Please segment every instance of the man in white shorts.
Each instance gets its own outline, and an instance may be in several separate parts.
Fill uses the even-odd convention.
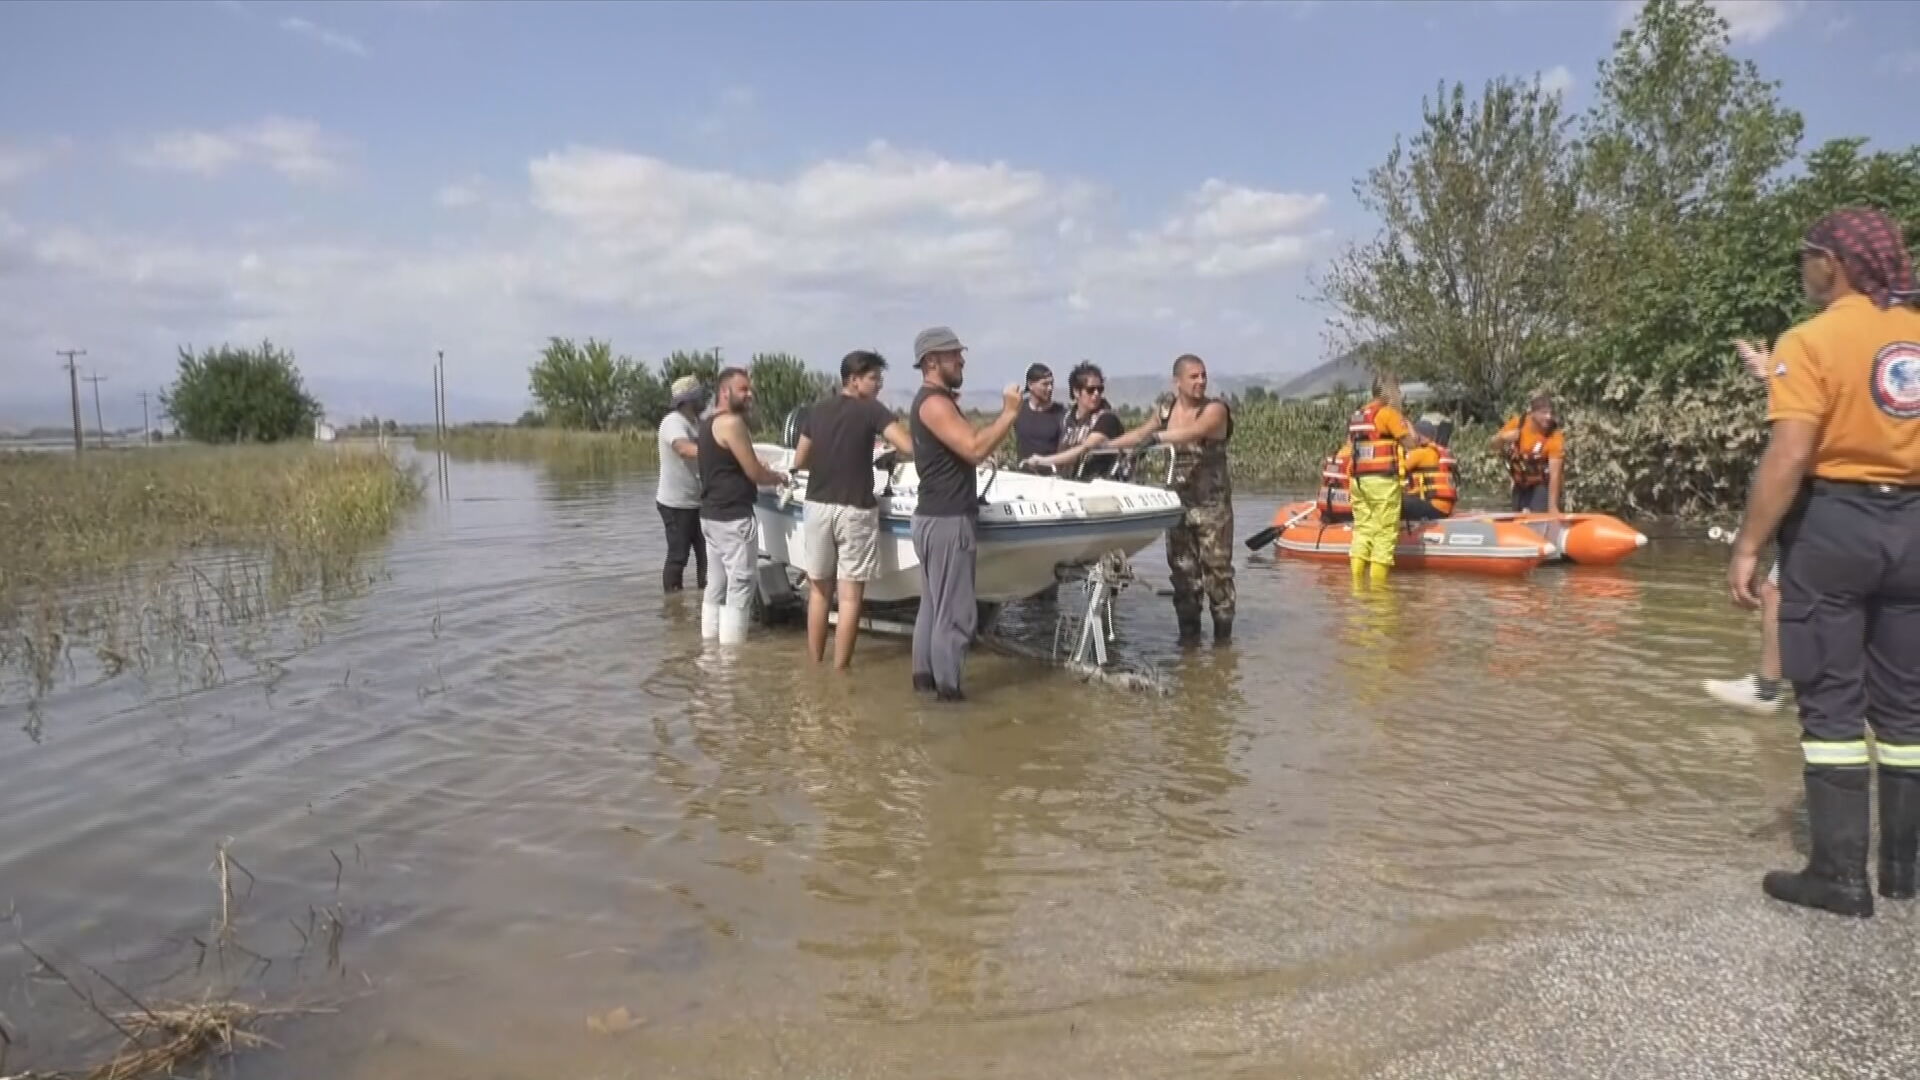
[[[877,574],[880,515],[875,490],[873,445],[882,437],[900,455],[911,456],[912,443],[904,425],[878,400],[887,361],[877,353],[861,349],[848,354],[841,363],[842,390],[836,397],[811,407],[802,423],[793,461],[793,471],[808,470],[803,530],[805,553],[803,569],[809,579],[808,648],[815,664],[825,660],[828,618],[836,583],[840,616],[834,651],[835,668],[844,671],[851,666],[865,586]]]
[[[1780,598],[1779,583],[1779,563],[1777,557],[1765,582],[1760,588],[1763,638],[1758,670],[1740,678],[1724,680],[1703,680],[1703,688],[1708,695],[1725,704],[1759,714],[1771,714],[1781,707],[1782,674],[1778,634]],[[1764,383],[1770,375],[1766,354],[1752,343],[1743,340],[1735,342],[1736,349],[1749,372]]]

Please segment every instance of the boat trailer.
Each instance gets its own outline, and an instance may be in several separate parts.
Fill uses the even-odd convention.
[[[1118,637],[1114,614],[1114,597],[1139,580],[1126,553],[1115,549],[1088,565],[1063,565],[1055,567],[1055,586],[1078,583],[1081,598],[1070,604],[1062,601],[1049,653],[999,635],[991,629],[1001,610],[998,604],[981,603],[975,642],[1005,654],[1061,666],[1081,680],[1167,696],[1172,687],[1151,662],[1118,660],[1110,649]],[[767,626],[805,619],[804,573],[762,557],[757,569],[758,619]],[[862,630],[911,638],[917,601],[903,604],[867,606],[859,621]],[[829,613],[829,625],[839,625],[838,603]]]

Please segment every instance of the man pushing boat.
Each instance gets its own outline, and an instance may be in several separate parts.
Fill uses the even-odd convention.
[[[1233,429],[1231,410],[1223,400],[1207,397],[1208,377],[1204,360],[1190,353],[1177,358],[1173,366],[1174,394],[1141,425],[1107,444],[1122,451],[1162,444],[1175,448],[1172,487],[1178,493],[1186,514],[1167,534],[1167,555],[1181,642],[1197,642],[1201,632],[1200,617],[1203,599],[1210,605],[1216,644],[1230,640],[1236,607],[1232,543],[1233,513],[1228,451]]]

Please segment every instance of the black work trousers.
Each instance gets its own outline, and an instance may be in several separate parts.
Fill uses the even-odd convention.
[[[690,554],[697,560],[697,588],[704,589],[707,581],[708,557],[705,541],[702,533],[698,508],[675,508],[656,503],[666,529],[667,555],[663,570],[663,591],[674,592],[683,589],[684,573]]]
[[[1870,763],[1863,731],[1872,726],[1882,767],[1920,770],[1920,490],[1814,480],[1783,521],[1780,537],[1780,645],[1783,674],[1794,686],[1803,728],[1803,750],[1809,766],[1864,766]]]

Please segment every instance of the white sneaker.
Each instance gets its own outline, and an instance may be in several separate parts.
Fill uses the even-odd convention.
[[[1770,714],[1778,711],[1783,703],[1779,693],[1769,699],[1761,696],[1757,676],[1750,674],[1741,678],[1729,680],[1703,680],[1703,688],[1707,694],[1716,700],[1728,705],[1758,714]]]

